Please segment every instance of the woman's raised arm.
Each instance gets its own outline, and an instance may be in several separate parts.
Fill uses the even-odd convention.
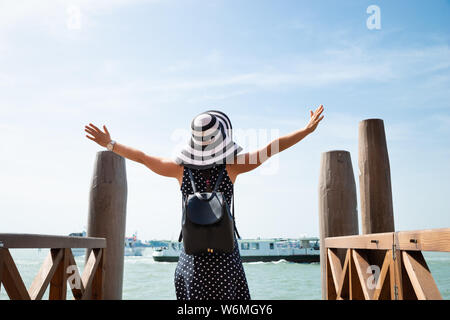
[[[232,182],[237,175],[256,169],[258,167],[270,157],[294,145],[300,141],[306,136],[314,131],[317,127],[319,123],[325,116],[320,116],[324,109],[322,104],[314,112],[310,110],[310,122],[302,129],[297,130],[289,134],[276,139],[269,143],[269,144],[258,150],[239,155],[235,158],[236,162],[234,164],[230,164],[227,170],[232,177],[233,175]]]
[[[143,164],[156,173],[163,176],[177,178],[179,181],[182,174],[181,172],[183,168],[170,159],[152,156],[148,155],[137,149],[116,142],[112,151],[130,160]],[[105,125],[103,126],[104,132],[90,122],[89,126],[85,126],[85,131],[93,136],[86,135],[86,137],[104,147],[112,140],[109,132]]]

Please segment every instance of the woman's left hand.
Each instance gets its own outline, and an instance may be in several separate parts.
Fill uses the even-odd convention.
[[[323,105],[321,105],[313,112],[311,109],[310,114],[310,120],[308,124],[306,125],[305,129],[310,133],[312,133],[317,127],[319,123],[324,117],[323,115],[321,116],[320,116],[324,110]]]
[[[103,125],[104,132],[97,127],[91,123],[90,122],[89,126],[85,126],[85,131],[94,137],[92,137],[88,135],[85,136],[89,139],[92,140],[98,144],[103,147],[106,147],[109,142],[111,141],[111,137],[105,125]]]

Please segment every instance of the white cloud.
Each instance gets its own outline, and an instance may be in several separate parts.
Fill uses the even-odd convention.
[[[169,80],[165,82],[157,81],[144,85],[149,91],[168,90],[189,90],[201,88],[206,88],[240,86],[246,86],[264,88],[276,87],[288,85],[307,87],[315,87],[352,82],[370,81],[387,82],[391,80],[404,78],[426,72],[430,72],[439,70],[444,71],[450,64],[450,51],[448,46],[436,46],[398,50],[394,49],[373,50],[363,47],[351,46],[344,49],[334,50],[325,50],[310,56],[303,54],[291,57],[285,61],[273,61],[270,66],[262,65],[256,67],[252,70],[237,72],[230,72],[226,75],[210,77],[190,77],[185,79]],[[171,67],[173,71],[182,71],[193,66],[207,68],[208,64],[202,64],[198,61],[184,61]],[[437,75],[436,79],[447,81],[447,76]],[[218,61],[220,59],[216,58],[212,60]]]
[[[348,83],[359,84],[367,81],[388,83],[392,80],[410,80],[423,70],[441,70],[437,74],[431,73],[417,79],[424,88],[433,89],[445,88],[449,81],[450,76],[444,67],[450,63],[450,48],[443,46],[405,50],[401,52],[390,50],[370,52],[363,48],[349,48],[345,50],[326,51],[316,57],[299,57],[267,67],[256,67],[252,70],[222,74],[218,76],[193,76],[184,73],[162,81],[157,73],[144,79],[126,77],[124,81],[119,78],[112,84],[98,84],[82,83],[74,85],[58,87],[56,92],[52,87],[52,95],[48,97],[48,92],[44,90],[34,98],[33,106],[25,106],[6,96],[0,97],[0,105],[7,105],[30,110],[68,110],[77,104],[87,109],[105,109],[125,107],[132,108],[138,96],[147,95],[146,106],[179,101],[198,102],[220,100],[262,90],[276,90],[280,88],[325,88]],[[8,88],[19,87],[24,84],[40,87],[43,79],[31,74],[23,75],[3,73],[0,77],[0,87]],[[108,76],[118,73],[121,61],[116,59],[106,59],[98,70]],[[399,95],[395,97],[401,104],[406,105],[412,100],[410,96]],[[194,65],[201,66],[199,61],[184,62],[186,66]],[[440,90],[441,95],[448,95],[447,90]],[[72,72],[69,65],[62,68],[68,68],[67,73]],[[2,108],[2,113],[9,112]],[[136,103],[135,108],[141,107]],[[54,101],[58,101],[56,106]]]
[[[429,117],[429,122],[428,122],[430,127],[436,129],[439,133],[443,134],[445,133],[450,134],[450,114],[434,114]]]
[[[185,59],[186,60],[183,60],[177,61],[167,67],[167,71],[173,73],[175,73],[185,71],[193,67],[194,65],[193,61]]]
[[[175,61],[164,69],[161,71],[167,71],[171,73],[178,73],[185,72],[189,70],[201,69],[207,67],[207,68],[216,67],[220,66],[223,61],[223,53],[216,49],[215,49],[203,56],[197,58],[185,59]]]
[[[205,61],[208,64],[216,65],[222,62],[223,58],[223,54],[218,50],[216,49],[206,56]]]
[[[19,27],[26,24],[31,25],[43,25],[49,28],[52,28],[64,26],[67,21],[68,15],[67,9],[72,8],[78,8],[82,14],[86,13],[88,15],[104,14],[121,7],[141,3],[160,3],[161,0],[70,0],[41,0],[37,1],[29,0],[16,0],[12,1],[0,1],[0,30],[15,27]]]

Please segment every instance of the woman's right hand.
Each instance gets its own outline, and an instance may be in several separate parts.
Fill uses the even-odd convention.
[[[319,123],[324,117],[323,114],[320,118],[320,116],[324,109],[322,104],[313,112],[311,109],[310,114],[310,120],[308,124],[306,125],[305,130],[307,130],[308,133],[312,133],[317,127]]]
[[[109,142],[111,141],[111,137],[105,125],[103,125],[105,132],[101,131],[101,130],[91,123],[89,123],[89,125],[85,127],[85,131],[94,137],[92,137],[88,135],[85,136],[89,139],[92,140],[98,144],[103,147],[106,147]]]

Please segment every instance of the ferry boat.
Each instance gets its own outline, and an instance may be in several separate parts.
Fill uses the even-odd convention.
[[[266,262],[284,260],[291,262],[304,263],[314,263],[320,261],[319,238],[313,237],[304,237],[295,239],[289,238],[247,239],[238,239],[238,244],[242,262]],[[155,247],[152,254],[154,261],[159,262],[177,262],[183,243],[176,241],[169,241],[165,246]]]
[[[135,232],[132,237],[127,237],[125,238],[125,242],[124,255],[127,256],[142,256],[142,252],[146,248],[141,246],[136,245],[137,243],[137,232]]]
[[[144,255],[142,253],[145,248],[144,246],[136,245],[140,241],[138,240],[137,239],[137,233],[134,233],[132,237],[127,237],[125,238],[124,247],[124,256],[140,256]],[[72,252],[73,256],[84,256],[86,253],[86,249],[84,248],[72,248]],[[82,231],[84,232],[76,233],[70,233],[69,236],[87,237],[86,236],[86,231]]]

